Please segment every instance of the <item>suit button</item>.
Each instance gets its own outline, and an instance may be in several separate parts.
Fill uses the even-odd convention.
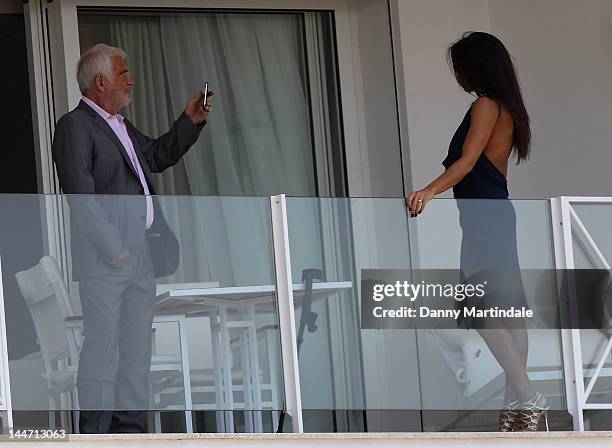
[[[139,194],[143,195],[144,194],[144,190],[142,187],[139,191]]]

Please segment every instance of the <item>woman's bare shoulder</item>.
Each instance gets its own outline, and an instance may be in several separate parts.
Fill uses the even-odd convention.
[[[472,124],[486,129],[493,128],[497,123],[502,112],[502,109],[499,103],[488,97],[482,96],[473,102],[471,113]]]
[[[493,99],[487,96],[481,96],[473,102],[473,111],[482,114],[487,114],[494,113],[496,116],[500,111],[501,105]]]

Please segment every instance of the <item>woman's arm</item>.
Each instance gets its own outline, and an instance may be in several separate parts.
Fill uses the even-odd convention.
[[[500,107],[495,101],[487,97],[480,97],[473,103],[470,127],[463,146],[461,157],[455,162],[441,175],[423,189],[418,191],[412,192],[406,200],[406,204],[414,217],[424,210],[426,204],[436,195],[454,186],[464,178],[472,169],[485,148],[492,134],[501,112]]]

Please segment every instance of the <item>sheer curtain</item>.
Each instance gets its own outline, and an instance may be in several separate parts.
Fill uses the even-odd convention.
[[[162,15],[158,17],[125,17],[110,21],[110,36],[113,44],[122,48],[129,54],[129,66],[136,76],[134,100],[126,112],[145,133],[155,134],[164,131],[168,125],[183,109],[186,101],[208,80],[216,95],[215,108],[205,132],[180,163],[156,178],[158,194],[231,195],[266,196],[279,193],[302,196],[314,196],[316,192],[307,84],[304,63],[301,18],[293,15],[232,13],[218,14]]]
[[[282,192],[294,195],[314,196],[316,192],[302,37],[302,25],[298,16],[288,15],[235,14],[216,14],[163,15],[159,17],[127,17],[112,21],[110,27],[111,42],[129,54],[129,64],[136,77],[134,100],[126,113],[144,133],[158,136],[183,109],[186,101],[207,81],[216,93],[215,109],[200,139],[177,166],[156,177],[156,192],[162,195],[188,194],[218,196],[266,196]],[[193,241],[194,245],[183,245],[183,260],[188,260],[173,280],[182,281],[210,279],[225,284],[254,284],[273,281],[272,269],[249,258],[248,254],[262,254],[271,244],[253,236],[265,234],[262,229],[269,226],[268,210],[253,201],[231,200],[227,198],[192,198],[188,208],[186,198],[169,198],[162,201],[174,228],[178,230],[180,242]],[[316,214],[308,214],[312,223],[308,227],[315,229]]]
[[[195,194],[268,196],[279,193],[309,196],[315,195],[313,160],[309,112],[303,62],[301,35],[302,26],[299,17],[290,15],[248,14],[217,14],[163,15],[161,19],[162,40],[166,74],[170,87],[170,99],[175,111],[180,110],[188,98],[207,80],[218,95],[208,130],[186,157],[186,169],[192,190]]]
[[[177,115],[174,111],[170,102],[168,81],[165,75],[164,60],[162,52],[162,39],[159,18],[139,17],[131,17],[119,20],[111,20],[109,25],[111,44],[123,49],[129,56],[128,62],[136,80],[133,93],[133,102],[122,112],[144,133],[151,136],[157,136],[166,131]],[[163,198],[161,206],[166,212],[165,214],[181,243],[181,266],[172,280],[178,282],[211,280],[216,277],[209,263],[212,248],[207,245],[203,229],[199,222],[196,209],[187,197]],[[181,160],[177,165],[154,178],[156,193],[160,195],[189,195],[191,192],[185,168],[185,161]],[[231,272],[231,266],[227,265],[221,270],[225,273]],[[185,241],[200,241],[198,245],[185,244]],[[225,274],[226,281],[232,281],[230,276]]]

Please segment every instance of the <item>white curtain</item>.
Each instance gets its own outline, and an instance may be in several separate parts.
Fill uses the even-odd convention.
[[[309,115],[301,40],[302,25],[297,15],[218,14],[162,15],[161,20],[163,51],[171,101],[177,113],[188,99],[206,80],[219,97],[213,99],[215,108],[206,131],[192,150],[185,156],[187,177],[193,190],[215,195],[246,195],[264,197],[279,193],[314,196],[316,191]],[[266,276],[263,271],[264,264],[249,255],[261,254],[271,247],[270,242],[260,237],[269,226],[269,212],[248,200],[236,201],[233,206],[223,199],[222,215],[228,230],[228,248],[236,270],[241,273],[241,280],[252,284],[262,277],[274,279],[271,270]]]
[[[216,178],[213,166],[200,160],[210,155],[210,142],[204,141],[212,126],[211,122],[196,145],[188,153],[194,160],[184,159],[174,167],[155,177],[156,193],[163,195],[185,195],[172,197],[164,196],[159,198],[166,215],[181,244],[181,265],[177,273],[167,280],[173,282],[215,281],[223,285],[245,285],[268,284],[273,282],[272,257],[268,204],[264,199],[234,197],[192,196],[191,180],[185,167],[190,163],[208,167],[210,173],[199,173],[199,179]],[[134,101],[124,113],[146,134],[156,136],[166,131],[169,125],[182,111],[186,100],[176,101],[179,106],[173,107],[163,50],[161,27],[158,18],[124,18],[111,22],[110,29],[112,44],[124,49],[129,56],[129,65],[135,76]]]
[[[158,18],[130,18],[110,21],[110,35],[112,44],[123,49],[129,56],[129,66],[136,80],[132,102],[123,113],[145,134],[155,136],[162,134],[176,117],[170,102],[162,52],[161,31]],[[160,198],[166,216],[177,235],[181,244],[182,263],[179,270],[172,280],[177,282],[192,281],[207,281],[215,278],[208,261],[210,249],[203,237],[204,230],[198,224],[197,212],[189,196],[183,197],[166,197]],[[191,191],[188,183],[184,160],[181,160],[176,166],[154,177],[156,193],[161,195],[189,195]],[[199,244],[184,244],[190,241],[199,241]],[[225,271],[232,270],[227,265]]]
[[[301,21],[298,16],[284,15],[235,14],[217,14],[163,15],[159,17],[127,17],[109,22],[112,43],[124,49],[129,54],[129,66],[136,76],[134,99],[126,114],[146,133],[155,135],[165,130],[168,124],[182,111],[187,100],[207,81],[216,93],[215,110],[203,135],[179,164],[158,177],[156,189],[159,194],[230,195],[268,196],[279,193],[301,196],[316,195],[309,107],[303,50]]]
[[[129,118],[136,122],[137,127],[144,133],[151,136],[156,136],[166,131],[169,125],[176,117],[169,95],[169,87],[165,74],[164,59],[161,53],[162,47],[162,36],[158,18],[143,18],[131,17],[124,20],[114,20],[110,22],[110,32],[112,42],[127,53],[130,69],[136,77],[136,83],[134,89],[133,101],[124,112]],[[166,195],[187,194],[192,193],[187,177],[184,160],[181,160],[177,165],[160,176],[155,177],[157,193]]]
[[[313,161],[309,112],[304,75],[301,36],[302,25],[298,16],[286,15],[237,14],[220,14],[162,15],[161,20],[162,40],[166,74],[170,87],[169,96],[175,112],[180,111],[189,97],[207,81],[219,97],[213,99],[215,106],[207,131],[185,158],[189,182],[194,194],[267,196],[279,193],[304,196],[315,196]]]
[[[163,15],[159,17],[127,17],[110,22],[111,42],[127,52],[131,69],[136,76],[133,101],[126,113],[144,133],[159,136],[183,109],[186,102],[207,81],[216,93],[215,108],[201,137],[179,164],[156,178],[156,192],[162,195],[186,194],[220,196],[265,196],[283,192],[292,195],[314,196],[316,191],[302,39],[302,24],[298,16],[275,14],[213,14]],[[271,260],[269,233],[269,213],[262,201],[253,199],[193,198],[164,198],[162,204],[181,241],[183,264],[173,281],[217,281],[223,284],[257,284],[274,281],[270,263],[262,263],[262,255]],[[306,213],[300,227],[317,229],[317,213]]]

